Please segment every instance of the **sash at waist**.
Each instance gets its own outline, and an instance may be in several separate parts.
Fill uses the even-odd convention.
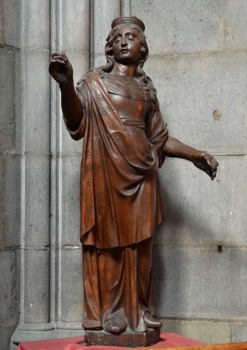
[[[140,119],[133,117],[135,118],[131,117],[120,117],[122,121],[125,126],[133,126],[144,130],[145,132],[146,128],[146,123]]]

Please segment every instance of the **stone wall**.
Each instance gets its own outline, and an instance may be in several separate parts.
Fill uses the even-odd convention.
[[[4,24],[4,17],[8,15],[8,6],[2,2],[0,4],[0,115],[0,342],[2,349],[8,349],[11,337],[14,332],[18,322],[19,316],[19,291],[20,293],[19,268],[20,250],[18,249],[20,245],[21,215],[20,201],[21,193],[20,181],[21,173],[20,138],[20,133],[21,125],[19,115],[21,105],[19,94],[20,75],[18,74],[20,65],[19,60],[20,56],[18,47],[13,47],[10,41],[10,25]]]
[[[168,123],[170,134],[197,148],[206,150],[216,156],[220,164],[217,179],[213,182],[204,174],[183,160],[167,159],[160,172],[165,208],[164,222],[158,229],[155,240],[155,287],[156,313],[164,322],[164,330],[176,332],[209,343],[215,343],[247,340],[246,294],[247,238],[246,230],[247,121],[246,108],[247,38],[245,32],[245,22],[247,15],[247,2],[243,0],[148,0],[72,0],[3,0],[0,6],[0,37],[1,65],[0,78],[1,90],[0,141],[0,252],[1,268],[0,340],[6,350],[12,334],[11,348],[21,341],[81,334],[82,297],[81,288],[81,251],[78,232],[79,214],[79,172],[82,142],[73,141],[64,128],[60,107],[59,89],[47,74],[51,51],[64,50],[73,64],[76,81],[91,66],[96,66],[104,63],[103,47],[113,19],[121,15],[136,15],[144,21],[150,54],[145,70],[155,84],[164,118]]]

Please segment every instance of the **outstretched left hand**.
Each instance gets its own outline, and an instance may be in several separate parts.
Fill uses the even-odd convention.
[[[198,151],[197,151],[193,153],[193,159],[192,161],[195,166],[201,170],[205,172],[210,176],[211,180],[215,180],[214,179],[216,176],[217,169],[218,163],[213,156],[212,156],[206,152]]]

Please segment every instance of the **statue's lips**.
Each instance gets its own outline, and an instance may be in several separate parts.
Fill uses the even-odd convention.
[[[128,49],[127,49],[123,49],[119,51],[123,54],[130,52],[129,51]]]

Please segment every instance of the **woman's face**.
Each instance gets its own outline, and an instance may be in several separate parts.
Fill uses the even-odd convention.
[[[113,54],[116,62],[123,64],[136,64],[140,60],[141,56],[141,50],[142,46],[139,33],[136,29],[126,26],[118,28],[114,35],[113,48]]]

